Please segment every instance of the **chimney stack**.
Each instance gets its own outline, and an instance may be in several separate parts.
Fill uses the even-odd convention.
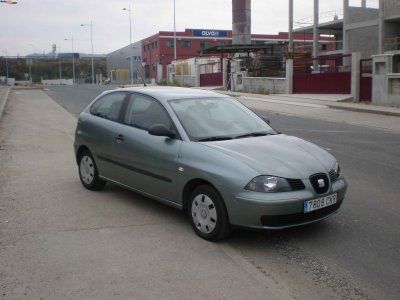
[[[248,45],[251,44],[251,0],[232,0],[232,36],[233,34],[232,41],[232,45],[244,44]]]

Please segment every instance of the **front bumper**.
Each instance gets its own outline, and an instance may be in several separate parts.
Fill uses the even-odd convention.
[[[231,225],[259,229],[280,229],[303,225],[322,220],[336,213],[340,208],[343,202],[347,188],[347,181],[343,178],[341,178],[332,184],[328,192],[324,194],[316,194],[310,184],[305,184],[307,189],[291,192],[270,194],[253,192],[244,190],[234,196],[224,195],[224,199],[229,199],[226,204]],[[305,201],[320,198],[337,192],[337,204],[308,213],[303,212]]]

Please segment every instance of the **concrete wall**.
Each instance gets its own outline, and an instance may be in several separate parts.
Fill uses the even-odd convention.
[[[12,78],[8,77],[8,80],[6,80],[6,77],[4,76],[1,81],[2,85],[4,82],[4,85],[6,81],[7,81],[7,85],[10,86],[14,86],[16,82],[15,78]]]
[[[196,76],[182,75],[173,75],[173,80],[175,80],[178,84],[182,86],[186,86],[195,87],[196,85]]]
[[[243,77],[243,92],[253,93],[266,94],[287,94],[287,89],[286,78],[257,77]]]
[[[353,29],[348,31],[348,37],[349,37],[348,41],[349,53],[355,52],[359,52],[362,54],[362,58],[369,58],[373,55],[379,53],[379,46],[378,41],[379,31],[378,26],[371,26],[369,27]]]
[[[384,1],[385,9],[385,19],[400,18],[400,4],[399,0],[386,0]]]
[[[41,80],[41,83],[44,85],[73,85],[73,79],[56,79],[52,80]]]
[[[372,99],[372,103],[378,105],[400,107],[400,73],[393,73],[394,69],[393,67],[394,59],[394,54],[384,54],[382,55],[377,55],[373,57],[373,78]]]
[[[348,14],[348,24],[362,22],[370,20],[377,20],[379,16],[379,9],[371,8],[353,7],[349,7]]]
[[[346,26],[348,35],[348,47],[349,53],[356,52],[360,52],[363,59],[364,58],[369,58],[379,52],[379,30],[378,26],[379,10],[373,8],[349,7],[348,12],[348,21]]]

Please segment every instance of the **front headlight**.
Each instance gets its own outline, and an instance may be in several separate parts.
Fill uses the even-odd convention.
[[[251,191],[267,193],[280,192],[284,192],[291,191],[291,188],[287,180],[283,178],[272,176],[258,176],[248,183],[245,188],[246,189]]]
[[[339,164],[337,163],[339,162],[336,162],[334,168],[336,175],[336,176],[338,180],[341,176],[341,169]]]

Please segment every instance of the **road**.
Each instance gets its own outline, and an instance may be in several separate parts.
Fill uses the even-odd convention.
[[[267,115],[274,126],[284,133],[301,137],[327,149],[341,162],[343,170],[349,182],[350,186],[345,206],[341,214],[328,222],[331,226],[325,224],[280,232],[257,235],[263,237],[263,243],[275,244],[277,239],[281,242],[289,257],[299,263],[310,262],[307,267],[314,268],[317,263],[316,276],[323,274],[326,281],[347,281],[340,275],[334,278],[322,271],[326,266],[335,267],[338,274],[348,274],[359,280],[354,286],[374,287],[377,296],[382,291],[393,291],[393,295],[400,292],[400,222],[397,214],[400,210],[400,158],[400,135],[387,130],[378,130],[365,126],[357,126],[323,120],[278,114],[270,110],[271,104],[265,103],[263,108],[251,101],[242,101],[260,115]],[[85,101],[75,97],[63,102],[66,108],[75,114],[83,109],[88,103],[87,99],[91,99],[96,96],[96,92],[85,88]],[[340,114],[344,114],[350,122],[365,116],[369,119],[376,118],[391,119],[396,117],[381,116],[324,109],[331,113],[324,117],[332,121]],[[247,233],[232,239],[231,243],[240,248],[244,244],[250,244]],[[54,88],[49,93],[57,101],[69,93]],[[309,116],[311,111],[320,109],[306,106],[300,108]],[[260,247],[257,240],[254,252]],[[299,106],[291,106],[290,110],[294,108],[298,110]],[[290,247],[294,247],[293,252],[289,251]],[[334,286],[336,282],[327,282]],[[372,123],[368,120],[367,125]]]
[[[4,291],[3,296],[11,296],[22,291],[32,295],[65,295],[83,298],[99,296],[104,298],[119,289],[121,298],[134,294],[125,276],[135,277],[137,272],[144,272],[143,279],[136,279],[143,284],[149,279],[157,290],[148,294],[151,298],[163,291],[166,298],[192,295],[192,298],[219,298],[241,299],[245,293],[251,299],[269,298],[269,292],[279,298],[318,299],[398,299],[400,294],[400,223],[397,215],[400,210],[400,139],[398,119],[352,112],[342,112],[321,107],[303,107],[266,103],[243,98],[239,99],[261,115],[267,115],[274,126],[284,133],[304,138],[325,148],[337,157],[349,182],[349,191],[341,212],[329,220],[304,227],[280,231],[236,231],[228,241],[216,244],[205,243],[194,236],[182,214],[143,197],[113,186],[96,195],[96,203],[91,193],[80,188],[69,149],[65,149],[71,141],[74,119],[101,90],[95,87],[50,87],[45,92],[70,113],[53,108],[45,121],[37,117],[29,118],[29,110],[18,111],[30,103],[27,92],[12,95],[2,124],[0,142],[6,150],[5,165],[0,170],[9,170],[16,178],[14,164],[29,154],[28,144],[35,144],[33,136],[39,137],[38,133],[31,133],[23,146],[23,129],[30,131],[29,126],[39,123],[54,129],[59,134],[69,135],[69,143],[59,135],[60,148],[40,148],[40,156],[64,160],[62,172],[56,172],[49,180],[54,186],[50,193],[55,201],[46,200],[47,208],[43,210],[38,196],[47,188],[39,178],[25,189],[20,185],[36,174],[32,171],[27,175],[11,186],[1,193],[9,199],[17,199],[29,194],[29,188],[35,185],[33,200],[27,207],[34,210],[33,218],[28,218],[25,212],[14,205],[2,205],[0,211],[1,221],[8,214],[16,214],[17,228],[0,222],[4,234],[2,264],[7,257],[7,263],[0,274],[4,280],[0,287]],[[14,138],[11,129],[18,125],[11,117],[20,113],[19,119],[27,122]],[[36,279],[13,270],[13,265],[21,267],[21,271],[47,271]],[[30,253],[43,264],[37,265],[22,254],[23,249],[29,248],[32,242],[34,247]],[[57,161],[36,165],[48,177]],[[71,275],[78,263],[85,267],[83,274],[74,279]],[[176,291],[167,284],[159,284],[163,277],[171,279]],[[10,250],[16,251],[23,260],[16,262]],[[114,285],[106,280],[109,274],[117,277]],[[66,280],[62,285],[50,275],[59,276],[60,280]],[[91,277],[89,287],[77,279],[86,280]],[[111,258],[106,251],[114,251],[115,257]],[[68,289],[73,290],[76,294],[65,294]],[[187,295],[180,281],[187,285]],[[159,265],[160,271],[152,263],[152,259]],[[21,286],[29,282],[30,290]],[[158,246],[167,253],[155,251]],[[196,279],[200,287],[194,289]],[[13,146],[19,150],[13,155]],[[47,256],[51,258],[50,262],[44,261]],[[47,289],[56,288],[53,294]],[[151,257],[145,254],[147,247]],[[70,268],[67,264],[76,260]],[[113,244],[104,244],[109,239]],[[47,245],[50,251],[42,250]],[[4,242],[13,243],[9,247]],[[95,293],[94,287],[101,289]]]

